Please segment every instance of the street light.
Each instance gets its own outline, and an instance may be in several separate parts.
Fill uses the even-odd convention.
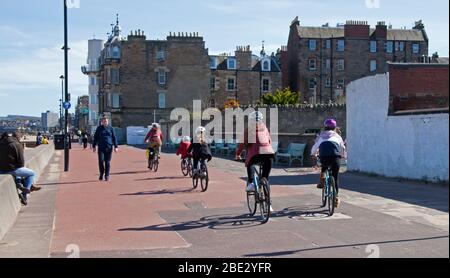
[[[63,50],[64,48],[65,70],[65,102],[68,103],[69,101],[68,83],[69,78],[68,69],[68,30],[67,9],[68,9],[66,0],[63,0],[64,6],[64,45]],[[64,150],[65,148],[64,155],[64,171],[67,172],[69,171],[69,154],[70,138],[68,132],[68,118],[69,114],[68,107],[64,107],[65,108],[65,112],[64,141]]]
[[[63,135],[63,108],[64,90],[64,82],[65,78],[64,75],[62,75],[59,77],[61,80],[61,82],[62,96],[60,100],[60,130]]]

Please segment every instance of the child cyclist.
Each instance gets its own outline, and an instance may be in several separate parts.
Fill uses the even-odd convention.
[[[159,159],[160,157],[160,153],[163,140],[163,137],[159,124],[153,122],[151,130],[148,133],[144,140],[144,142],[149,144],[149,149],[153,149],[156,155],[157,153],[158,157]]]
[[[182,161],[183,160],[190,157],[190,155],[188,152],[188,150],[191,144],[191,139],[189,136],[185,136],[182,141],[178,149],[176,154],[177,156],[181,156]]]
[[[198,165],[199,161],[201,161],[202,165],[206,159],[208,162],[212,160],[212,156],[210,147],[209,146],[206,141],[206,130],[205,128],[201,126],[196,129],[195,133],[196,137],[193,141],[191,145],[189,147],[187,151],[188,153],[192,153],[194,168],[194,172],[193,170],[194,175],[198,174]]]
[[[337,128],[337,124],[336,120],[332,119],[328,119],[324,122],[325,130],[321,134],[312,149],[311,154],[313,157],[318,154],[322,165],[320,181],[318,185],[318,189],[323,189],[325,181],[325,173],[329,166],[331,167],[333,176],[335,180],[336,192],[337,192],[336,205],[337,207],[339,205],[340,201],[338,197],[339,191],[339,184],[338,180],[340,168],[341,159],[346,159],[347,157],[346,149],[344,141],[340,135],[336,132]]]

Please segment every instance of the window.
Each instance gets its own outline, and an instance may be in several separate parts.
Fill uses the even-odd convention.
[[[325,45],[326,49],[331,49],[331,40],[328,39],[328,41],[327,39]]]
[[[212,91],[216,89],[216,78],[214,77],[210,77],[210,90]]]
[[[316,59],[309,59],[309,70],[311,71],[315,71],[317,67],[316,66]]]
[[[97,105],[98,103],[98,97],[95,95],[91,95],[90,98],[90,104],[93,105]]]
[[[412,46],[412,53],[415,54],[419,54],[420,52],[420,45],[417,43],[413,43]]]
[[[325,87],[330,88],[331,86],[331,78],[327,78],[325,83]]]
[[[158,98],[158,102],[160,110],[161,109],[165,109],[166,107],[166,94],[164,93],[159,93]]]
[[[316,88],[317,84],[316,80],[315,78],[311,78],[309,81],[309,89],[312,90]]]
[[[117,69],[111,69],[111,78],[112,84],[116,85],[120,83],[120,81],[119,70]]]
[[[118,46],[114,46],[112,52],[112,57],[115,59],[119,59],[120,57],[120,48]]]
[[[107,84],[111,84],[111,69],[108,68],[106,71],[106,82]]]
[[[165,85],[166,85],[166,73],[165,69],[159,69],[158,72],[158,84],[162,86]]]
[[[343,59],[339,59],[337,63],[337,67],[339,71],[344,71],[345,69],[345,60]]]
[[[326,59],[325,62],[325,67],[327,71],[330,71],[331,69],[331,59]]]
[[[345,84],[345,80],[344,79],[340,79],[337,81],[338,87],[343,88],[344,88]]]
[[[377,51],[377,41],[370,41],[370,52],[372,53],[376,53]]]
[[[235,77],[229,77],[227,80],[227,91],[235,91],[236,89],[236,81]]]
[[[337,51],[342,52],[345,50],[345,40],[338,40],[337,49]]]
[[[386,52],[390,54],[392,54],[394,49],[394,43],[392,41],[388,41],[386,44]]]
[[[160,50],[159,52],[158,50],[156,57],[157,55],[157,60],[161,62],[161,61],[165,61],[166,59],[166,55],[165,51]]]
[[[271,69],[270,60],[264,59],[266,60],[263,60],[262,66],[262,70],[265,71],[270,71]]]
[[[233,58],[229,58],[227,62],[228,63],[227,67],[228,65],[228,69],[236,69],[236,60]]]
[[[309,40],[309,50],[312,51],[316,51],[317,47],[317,40],[313,39]]]
[[[396,42],[395,45],[395,50],[398,52],[404,52],[405,50],[405,43],[403,42]]]
[[[210,68],[213,69],[217,69],[217,58],[215,57],[211,57],[210,62]]]
[[[93,86],[97,85],[97,78],[95,77],[91,77],[90,80],[90,85]]]
[[[370,70],[371,72],[375,72],[377,69],[377,61],[375,60],[371,60],[370,63]]]
[[[270,79],[266,78],[263,78],[262,83],[262,91],[266,93],[270,91]]]
[[[112,96],[112,108],[117,109],[121,108],[120,107],[120,94],[116,93],[113,93]]]

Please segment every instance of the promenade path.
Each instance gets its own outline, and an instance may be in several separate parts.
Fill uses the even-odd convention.
[[[180,170],[180,160],[173,154],[163,154],[159,172],[154,173],[147,170],[144,150],[124,145],[113,158],[110,182],[98,181],[97,156],[91,151],[75,146],[71,153],[70,172],[63,172],[63,161],[61,152],[57,152],[39,183],[44,189],[31,197],[30,206],[23,209],[16,224],[0,245],[0,257],[68,257],[80,251],[80,257],[248,257],[349,257],[364,258],[372,254],[374,247],[381,257],[449,257],[448,186],[431,185],[351,174],[342,174],[341,206],[334,217],[328,218],[321,207],[321,192],[314,187],[319,175],[314,169],[296,168],[289,169],[277,168],[273,170],[271,181],[275,213],[268,224],[261,225],[258,219],[247,216],[245,188],[245,169],[244,164],[216,157],[209,165],[211,179],[209,190],[205,193],[193,189],[191,179],[183,177]]]

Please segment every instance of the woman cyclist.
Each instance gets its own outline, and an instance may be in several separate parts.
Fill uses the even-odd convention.
[[[160,157],[161,148],[163,140],[163,136],[159,124],[153,122],[151,130],[148,133],[144,140],[145,143],[149,143],[149,149],[153,149],[158,156],[159,159]]]
[[[324,122],[325,130],[321,134],[312,149],[311,154],[313,157],[318,154],[322,165],[320,181],[318,188],[323,189],[325,182],[325,173],[328,168],[331,167],[333,176],[335,180],[336,192],[336,206],[338,206],[340,202],[338,197],[339,191],[339,184],[338,180],[340,168],[340,162],[342,158],[346,159],[347,155],[344,141],[340,135],[336,132],[337,126],[336,120],[332,119],[328,119]]]

